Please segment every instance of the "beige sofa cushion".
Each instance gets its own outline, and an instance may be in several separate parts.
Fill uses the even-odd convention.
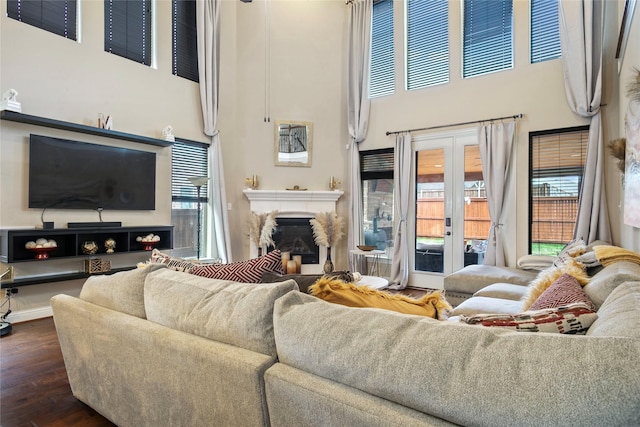
[[[470,316],[478,314],[515,314],[523,311],[523,306],[521,301],[517,300],[496,298],[496,297],[475,296],[464,301],[453,309],[450,315],[453,316],[459,316],[461,315]]]
[[[447,291],[466,293],[472,294],[484,287],[494,283],[510,283],[528,286],[528,283],[537,277],[537,271],[517,269],[505,267],[500,267],[485,265],[469,265],[458,271],[449,275],[444,278],[444,289]]]
[[[301,293],[289,293],[275,302],[274,327],[279,359],[282,363],[461,425],[488,426],[567,426],[634,425],[640,418],[638,395],[640,388],[640,370],[636,367],[640,356],[640,340],[628,338],[608,338],[540,333],[532,334],[453,323],[377,309],[356,309],[328,303]]]
[[[636,281],[640,280],[640,265],[626,261],[611,264],[605,267],[592,277],[591,281],[583,287],[585,292],[593,302],[598,310],[612,291],[623,282],[630,281]]]
[[[125,313],[142,318],[146,318],[144,302],[144,283],[146,276],[150,273],[159,269],[164,269],[165,265],[151,265],[145,268],[142,268],[105,275],[91,276],[85,282],[80,293],[79,298],[100,306]]]
[[[526,286],[507,283],[495,283],[481,289],[474,294],[474,296],[490,297],[518,301],[526,294],[527,290]]]
[[[588,330],[587,335],[596,336],[609,336],[628,337],[638,339],[640,338],[640,281],[634,282],[626,282],[620,285],[612,291],[610,295],[598,311],[598,318]]]
[[[253,284],[206,278],[166,269],[148,275],[144,287],[144,299],[148,320],[175,329],[272,356],[276,354],[272,322],[274,300],[289,292],[299,290],[294,280],[276,283],[264,284]]]

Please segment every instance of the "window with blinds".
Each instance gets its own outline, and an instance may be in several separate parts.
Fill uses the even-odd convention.
[[[558,0],[531,0],[530,4],[531,8],[531,36],[530,40],[531,46],[530,50],[531,58],[531,63],[535,63],[558,58],[561,56],[561,50],[559,34]]]
[[[534,255],[556,255],[573,237],[588,145],[589,127],[572,128],[530,133],[529,142],[530,175],[529,198],[530,220],[530,253]]]
[[[363,207],[363,231],[366,245],[375,245],[381,250],[385,249],[387,239],[391,238],[392,234],[394,207],[394,151],[391,147],[387,149],[369,150],[360,153],[360,161]]]
[[[512,0],[464,0],[463,21],[463,77],[467,78],[492,72],[513,68],[513,7]]]
[[[108,52],[150,66],[151,62],[151,29],[152,25],[151,6],[151,0],[104,0],[104,49]]]
[[[384,96],[393,94],[395,87],[394,67],[393,20],[393,0],[376,0],[373,5],[371,32],[370,67],[369,98]]]
[[[197,53],[196,9],[196,0],[172,0],[172,52],[173,74],[190,80],[195,82],[199,81]]]
[[[208,176],[208,145],[204,144],[181,142],[177,140],[172,146],[172,156],[171,161],[172,169],[171,176],[172,178],[171,183],[172,201],[176,201],[197,202],[197,188],[189,181],[189,177]],[[207,202],[208,184],[201,186],[201,194],[200,198],[201,202]]]
[[[74,0],[7,0],[7,13],[8,17],[36,27],[73,40],[77,40],[77,2]]]
[[[406,60],[407,68],[407,90],[412,90],[449,82],[449,55],[448,32],[448,0],[438,0],[427,1],[419,0],[408,0],[406,9],[407,17],[407,56]]]

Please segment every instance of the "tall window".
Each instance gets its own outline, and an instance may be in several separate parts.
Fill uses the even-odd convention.
[[[380,250],[384,250],[392,236],[394,205],[394,149],[367,150],[360,153],[360,163],[363,197],[364,229],[365,245],[375,245]]]
[[[371,49],[369,97],[371,98],[393,94],[395,85],[394,70],[393,19],[393,0],[375,0],[373,7],[371,33]]]
[[[197,250],[198,193],[196,187],[190,182],[189,177],[208,176],[208,145],[203,143],[183,142],[177,140],[172,146],[171,192],[172,196],[172,223],[174,227],[174,253],[182,257],[195,257]],[[204,237],[208,235],[208,226],[206,222],[208,207],[208,183],[201,187],[200,197],[201,214],[201,254],[208,254],[207,241]]]
[[[448,14],[448,2],[444,0],[407,0],[407,90],[417,89],[448,82],[449,78]]]
[[[530,253],[534,255],[557,255],[564,246],[572,239],[576,221],[579,197],[584,171],[589,131],[588,127],[572,128],[530,133],[530,179],[529,198],[530,220]]]
[[[513,33],[512,0],[464,0],[463,45],[463,78],[485,74],[496,71],[513,68]]]
[[[172,0],[173,20],[172,54],[173,70],[173,74],[183,77],[195,82],[199,82],[197,54],[196,8],[196,0]]]
[[[7,13],[8,17],[73,40],[77,40],[77,5],[75,0],[7,0]]]
[[[561,57],[561,49],[559,35],[558,0],[531,0],[531,51],[531,63],[541,62],[547,60]]]
[[[151,0],[104,0],[104,26],[105,30],[104,41],[106,51],[149,66],[151,65]]]

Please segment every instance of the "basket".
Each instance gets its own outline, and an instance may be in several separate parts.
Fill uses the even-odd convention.
[[[111,270],[111,262],[107,261],[97,258],[85,259],[85,272],[89,274],[95,274],[107,272]]]

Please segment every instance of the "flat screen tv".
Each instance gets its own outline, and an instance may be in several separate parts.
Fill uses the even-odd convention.
[[[81,142],[31,134],[29,148],[29,179],[28,208],[59,209],[150,210],[155,210],[156,153]]]

